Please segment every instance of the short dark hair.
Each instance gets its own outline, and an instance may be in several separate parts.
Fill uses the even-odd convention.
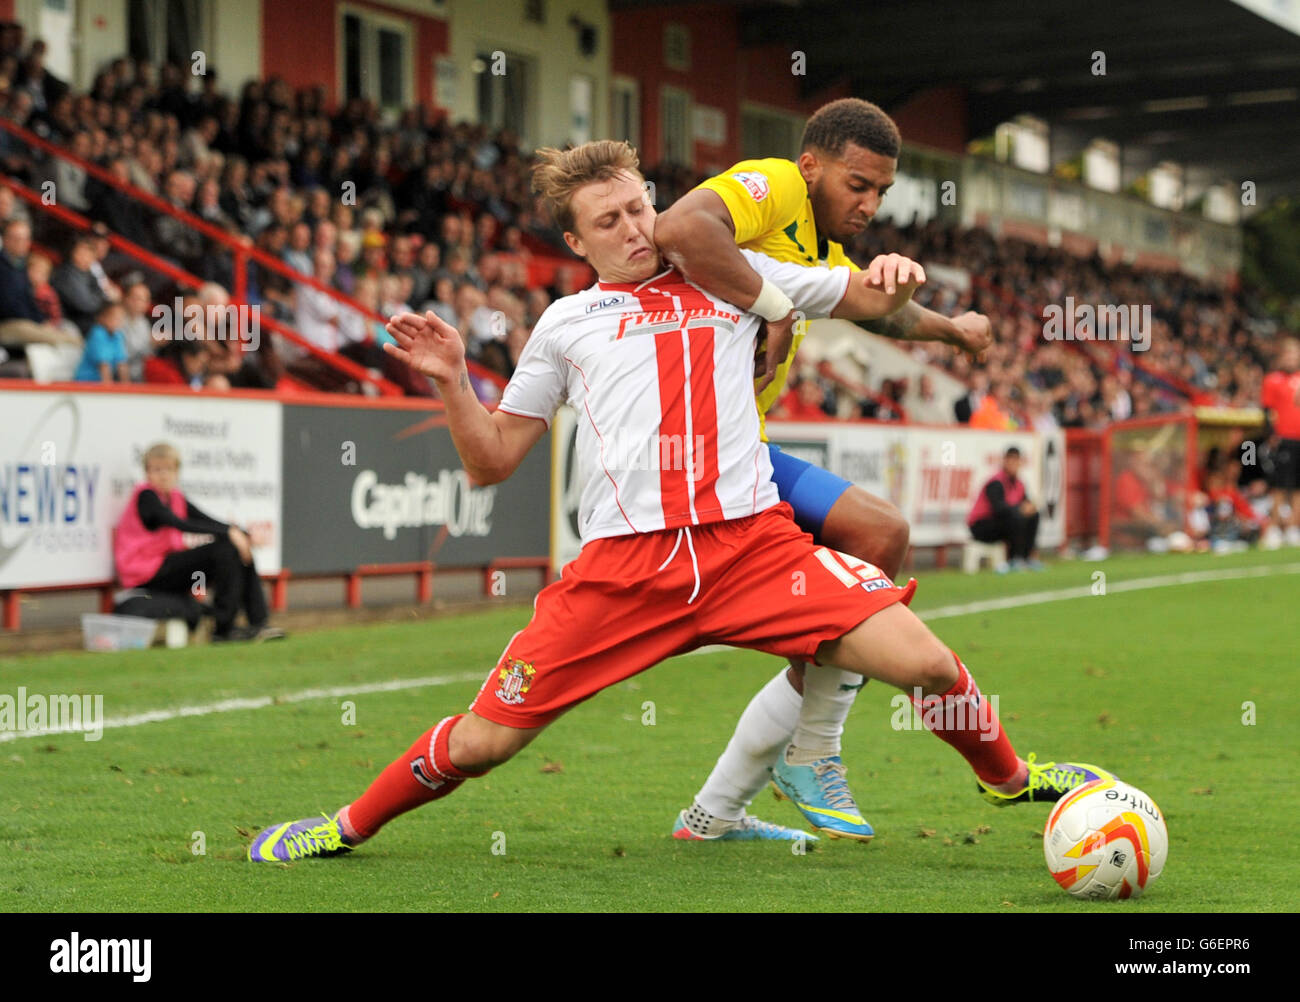
[[[842,98],[824,105],[808,119],[802,136],[801,150],[813,149],[834,156],[842,154],[847,143],[852,143],[878,155],[897,159],[901,146],[901,136],[895,123],[881,108],[870,102],[856,98]]]
[[[1021,450],[1016,446],[1011,446],[1004,452],[1004,459],[1013,457],[1020,458],[1021,456]]]

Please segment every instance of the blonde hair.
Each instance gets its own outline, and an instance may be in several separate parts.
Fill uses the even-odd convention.
[[[639,158],[635,149],[624,141],[602,140],[586,143],[567,150],[544,148],[535,151],[536,162],[533,168],[532,191],[543,199],[556,225],[566,232],[574,231],[574,218],[571,205],[572,196],[579,188],[594,182],[611,180],[624,173],[633,175],[640,181]]]
[[[142,463],[146,471],[150,462],[154,460],[169,461],[179,470],[181,464],[179,450],[167,443],[160,442],[153,445],[143,454]]]

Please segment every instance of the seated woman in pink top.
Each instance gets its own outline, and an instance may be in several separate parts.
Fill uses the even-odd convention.
[[[268,609],[262,587],[253,563],[250,540],[242,529],[215,520],[187,501],[177,486],[180,462],[178,450],[162,442],[151,447],[143,457],[146,482],[136,486],[115,532],[114,553],[118,577],[124,587],[190,594],[199,575],[214,594],[215,621],[213,641],[262,640],[284,637],[284,632],[267,625]],[[214,542],[186,549],[182,533],[213,534]],[[234,621],[241,608],[249,621],[246,627],[234,627]]]

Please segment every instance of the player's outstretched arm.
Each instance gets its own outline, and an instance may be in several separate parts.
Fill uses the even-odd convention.
[[[902,308],[888,316],[860,321],[861,325],[868,331],[897,340],[920,341],[937,341],[950,344],[968,353],[978,362],[985,361],[987,350],[993,343],[992,325],[988,317],[971,310],[951,319],[909,300]]]
[[[879,255],[866,270],[852,273],[843,298],[831,315],[835,318],[859,321],[875,320],[885,318],[907,305],[915,292],[925,281],[925,272],[920,264],[900,254]]]
[[[398,344],[384,344],[386,352],[434,380],[445,407],[454,444],[467,472],[480,485],[496,483],[509,477],[545,431],[545,422],[500,411],[490,412],[477,398],[470,384],[465,358],[464,344],[459,333],[430,310],[422,316],[412,313],[399,314],[391,318],[386,328]]]

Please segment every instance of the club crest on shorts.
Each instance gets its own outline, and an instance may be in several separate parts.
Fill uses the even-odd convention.
[[[513,705],[521,704],[529,689],[536,670],[533,665],[516,658],[510,658],[499,669],[499,686],[494,694],[505,703]]]

